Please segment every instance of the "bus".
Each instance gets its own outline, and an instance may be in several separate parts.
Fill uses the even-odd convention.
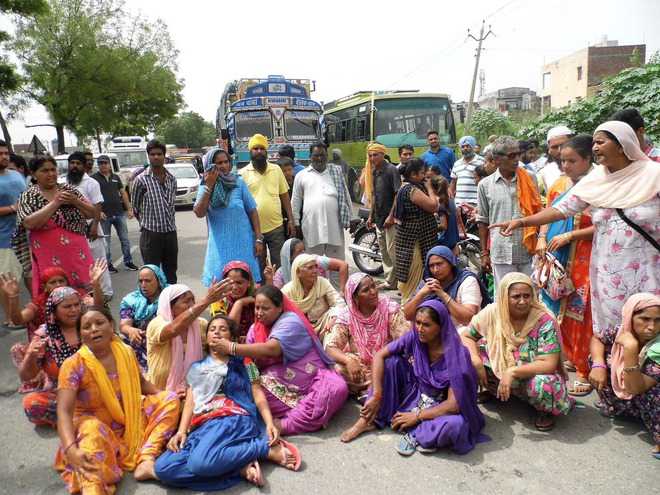
[[[315,89],[314,81],[302,79],[287,79],[280,75],[271,75],[266,79],[244,79],[230,82],[226,86],[216,113],[216,127],[220,136],[220,143],[233,154],[233,164],[239,169],[251,162],[247,143],[251,136],[258,133],[267,137],[269,141],[268,159],[274,159],[280,146],[286,143],[294,147],[297,161],[305,165],[309,163],[309,145],[322,139],[322,109],[320,104],[309,97]]]
[[[354,200],[359,199],[361,195],[358,178],[365,163],[367,145],[374,140],[382,144],[387,148],[387,153],[393,161],[398,161],[398,147],[405,144],[412,145],[415,149],[415,155],[419,157],[427,148],[426,133],[431,130],[438,131],[441,144],[450,146],[456,143],[456,134],[449,95],[445,94],[429,93],[421,93],[416,90],[378,92],[368,91],[359,92],[330,102],[324,105],[324,118],[325,138],[330,150],[339,149],[351,169],[347,178],[349,189]]]

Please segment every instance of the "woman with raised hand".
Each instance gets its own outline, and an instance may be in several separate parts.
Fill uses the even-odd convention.
[[[222,278],[230,280],[232,284],[231,289],[221,300],[211,305],[210,309],[211,315],[226,315],[238,325],[240,335],[238,340],[243,343],[250,327],[254,322],[254,298],[256,287],[255,281],[249,266],[245,263],[241,261],[231,261],[222,269]]]
[[[292,470],[298,470],[301,460],[297,447],[279,438],[279,432],[275,426],[264,392],[259,383],[259,371],[250,359],[231,356],[225,352],[225,348],[218,345],[220,341],[237,342],[240,334],[236,323],[225,315],[217,315],[210,320],[206,336],[207,356],[192,365],[187,375],[187,394],[178,430],[168,443],[168,450],[159,457],[155,466],[155,473],[158,479],[166,485],[200,491],[214,491],[229,488],[243,479],[260,487],[264,483],[259,461],[265,459]]]

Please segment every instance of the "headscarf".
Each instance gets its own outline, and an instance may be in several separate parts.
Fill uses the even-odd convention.
[[[120,311],[130,309],[133,313],[135,321],[144,321],[152,319],[156,315],[158,308],[159,300],[157,297],[152,303],[142,291],[138,282],[138,288],[127,295],[123,298],[120,304]],[[152,264],[146,264],[141,267],[138,274],[146,268],[153,272],[159,284],[160,292],[168,286],[167,280],[164,273],[160,267]]]
[[[460,412],[469,426],[470,434],[469,442],[473,447],[477,442],[487,440],[487,436],[479,434],[485,425],[484,416],[479,409],[476,400],[478,382],[476,372],[472,364],[469,352],[462,342],[445,306],[438,300],[429,300],[421,304],[418,308],[429,307],[437,313],[440,323],[440,340],[442,344],[445,367],[443,371],[432,370],[428,354],[428,346],[420,341],[418,332],[414,324],[411,332],[414,336],[413,344],[412,363],[414,375],[421,383],[437,389],[451,388],[458,403]]]
[[[654,306],[660,306],[660,297],[650,293],[639,293],[630,296],[623,306],[622,311],[622,322],[617,333],[617,337],[625,332],[633,333],[633,325],[632,320],[635,313]],[[632,399],[632,395],[625,391],[623,376],[624,360],[624,351],[623,346],[615,342],[612,346],[611,355],[611,379],[612,387],[617,397],[621,399],[628,400]],[[660,340],[656,338],[645,345],[641,350],[639,356],[639,365],[642,365],[650,348],[660,346]]]
[[[180,335],[171,339],[171,361],[169,373],[166,386],[167,390],[174,391],[180,386],[185,383],[186,374],[192,363],[199,360],[203,357],[200,328],[198,319],[195,318],[187,331],[187,339],[185,353],[185,360],[183,354],[183,341]],[[173,284],[163,289],[159,297],[158,314],[166,323],[171,323],[174,319],[171,308],[171,304],[173,300],[191,290],[188,286],[181,284]]]
[[[115,422],[125,425],[123,438],[128,447],[128,454],[124,460],[122,468],[126,470],[133,470],[136,465],[143,434],[143,429],[141,405],[141,395],[140,372],[136,358],[131,349],[120,341],[117,336],[113,336],[110,346],[116,364],[121,394],[121,403],[119,400],[105,368],[88,347],[84,344],[78,352],[86,365],[98,387],[103,402]]]
[[[542,202],[538,191],[531,176],[519,166],[516,170],[516,183],[519,206],[522,216],[525,217],[538,213],[542,208]],[[538,226],[525,226],[523,229],[523,236],[522,243],[530,254],[535,253],[538,233]]]
[[[635,207],[657,196],[660,192],[660,167],[646,156],[639,146],[638,138],[630,126],[624,122],[610,121],[599,126],[594,133],[601,131],[607,131],[614,135],[621,145],[625,154],[632,163],[622,169],[612,173],[604,166],[597,166],[574,187],[571,193],[593,207],[623,209]]]
[[[434,278],[429,267],[431,256],[438,256],[446,260],[452,266],[454,277],[448,286],[443,288],[452,299],[456,299],[461,284],[468,278],[472,276],[476,278],[475,274],[469,270],[465,269],[458,271],[458,260],[451,250],[445,246],[435,246],[427,252],[425,260],[423,278],[418,288],[418,292],[425,283],[426,279],[430,278]],[[428,299],[434,299],[437,297],[433,294]]]
[[[364,188],[365,196],[368,202],[367,206],[373,206],[373,172],[371,163],[368,156],[369,152],[376,152],[385,154],[387,150],[386,147],[379,143],[373,142],[368,145],[366,151],[367,156],[366,157],[364,173]]]
[[[213,208],[226,207],[228,203],[231,192],[237,186],[238,176],[230,172],[227,174],[220,174],[212,191],[212,195],[210,201],[210,206]],[[212,148],[204,155],[203,159],[204,173],[208,172],[215,167],[214,161],[215,157],[220,151],[228,154],[223,148],[217,146]],[[202,177],[201,185],[205,185],[205,179]]]
[[[475,148],[477,144],[476,139],[472,136],[466,135],[468,136],[463,136],[459,141],[459,146],[463,146],[463,145],[467,144],[473,148]]]
[[[544,305],[539,301],[536,289],[530,277],[522,273],[512,272],[503,277],[497,289],[495,302],[489,305],[472,318],[470,325],[476,329],[487,341],[489,359],[494,373],[499,379],[508,368],[516,365],[512,352],[527,341],[527,336],[537,325],[539,319],[545,316],[553,317]],[[532,289],[532,297],[530,311],[522,330],[517,334],[510,319],[508,296],[510,287],[519,283],[527,285]]]
[[[369,317],[361,313],[354,298],[355,293],[361,281],[369,275],[359,272],[351,275],[347,281],[344,293],[347,306],[340,311],[336,318],[336,323],[345,325],[349,330],[358,351],[359,357],[364,364],[371,365],[374,354],[390,341],[389,325],[392,318],[399,310],[400,306],[383,294],[379,294],[377,307]]]
[[[40,279],[39,292],[36,297],[33,298],[32,302],[38,307],[40,314],[40,320],[44,320],[45,318],[44,310],[49,294],[45,292],[45,286],[49,280],[55,277],[61,277],[65,279],[68,285],[70,282],[68,276],[65,270],[57,266],[50,266],[40,272]],[[87,296],[87,293],[81,289],[77,289],[79,295],[83,298]]]
[[[54,358],[59,368],[66,359],[72,355],[78,350],[79,346],[72,346],[67,343],[57,320],[56,311],[57,306],[65,299],[76,294],[80,299],[80,294],[74,289],[70,287],[58,287],[51,292],[47,300],[45,313],[46,319],[45,327],[46,339],[46,346],[48,351]]]
[[[570,136],[574,134],[570,128],[565,125],[560,125],[552,128],[548,131],[546,141],[547,143],[552,139],[559,137],[566,136]]]
[[[280,269],[284,284],[285,284],[291,281],[291,267],[292,263],[291,258],[293,248],[293,244],[297,242],[303,242],[299,239],[295,238],[289,238],[283,245],[280,251],[280,255],[281,265]]]
[[[260,134],[254,134],[250,139],[248,143],[248,150],[250,150],[251,151],[254,147],[259,146],[268,149],[268,140],[264,135]]]
[[[246,293],[237,299],[248,296],[254,296],[255,290],[255,285],[254,278],[248,264],[242,261],[235,260],[228,263],[224,266],[222,273],[223,279],[227,277],[230,271],[237,269],[242,270],[248,274],[249,285]],[[254,321],[254,304],[244,306],[240,316],[239,326],[243,333],[247,332],[248,328]],[[231,293],[218,302],[218,310],[213,314],[221,314],[228,315],[237,300]]]
[[[317,262],[317,256],[303,253],[294,260],[291,268],[292,276],[291,280],[282,288],[282,292],[294,302],[302,312],[306,314],[312,309],[316,302],[330,292],[334,290],[329,281],[323,277],[318,276],[314,285],[305,297],[305,291],[299,277],[298,272],[301,267],[311,262]]]

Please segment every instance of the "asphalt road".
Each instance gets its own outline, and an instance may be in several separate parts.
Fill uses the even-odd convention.
[[[482,407],[486,417],[486,432],[492,440],[479,445],[468,455],[460,456],[447,452],[401,458],[394,449],[399,437],[390,430],[367,434],[347,446],[339,442],[340,433],[358,417],[358,406],[349,400],[327,429],[317,433],[293,438],[303,453],[303,467],[296,474],[263,462],[267,485],[259,491],[243,483],[225,493],[320,494],[352,493],[381,494],[418,492],[422,493],[545,494],[549,493],[628,494],[652,493],[660,484],[660,464],[650,456],[650,437],[636,422],[614,421],[601,417],[592,405],[595,398],[594,393],[582,401],[584,406],[559,419],[556,428],[550,433],[537,432],[533,426],[533,412],[525,405],[515,400],[505,404],[492,402]],[[0,440],[2,447],[0,466],[0,494],[63,494],[67,493],[52,464],[58,443],[56,432],[46,428],[32,426],[21,411],[21,395],[16,393],[18,378],[8,354],[12,344],[25,338],[24,331],[10,332],[0,330]],[[176,213],[179,232],[179,281],[189,285],[196,293],[201,294],[200,274],[206,246],[206,225],[187,210]],[[128,473],[119,486],[117,494],[182,494],[190,492],[165,488],[154,482],[136,483]],[[122,295],[135,288],[136,273],[125,271],[118,262],[119,273],[112,276],[116,296],[111,304],[116,313]],[[137,223],[131,220],[129,228],[137,265],[141,261],[137,247]],[[114,237],[114,259],[120,258],[119,244]]]

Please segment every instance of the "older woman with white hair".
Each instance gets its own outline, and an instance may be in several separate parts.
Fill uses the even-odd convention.
[[[558,203],[534,215],[505,222],[491,225],[491,229],[499,226],[501,235],[508,236],[518,228],[542,225],[573,216],[591,207],[592,222],[596,228],[594,236],[590,267],[591,301],[594,335],[599,336],[615,332],[620,322],[624,302],[632,295],[641,292],[660,293],[660,178],[660,168],[643,153],[633,129],[623,122],[609,121],[599,126],[594,133],[593,150],[599,164],[585,177]]]
[[[549,130],[546,141],[548,149],[548,154],[547,159],[543,166],[538,172],[539,180],[543,195],[547,194],[552,186],[558,178],[562,175],[560,151],[562,145],[574,136],[574,132],[565,125],[559,125]]]

